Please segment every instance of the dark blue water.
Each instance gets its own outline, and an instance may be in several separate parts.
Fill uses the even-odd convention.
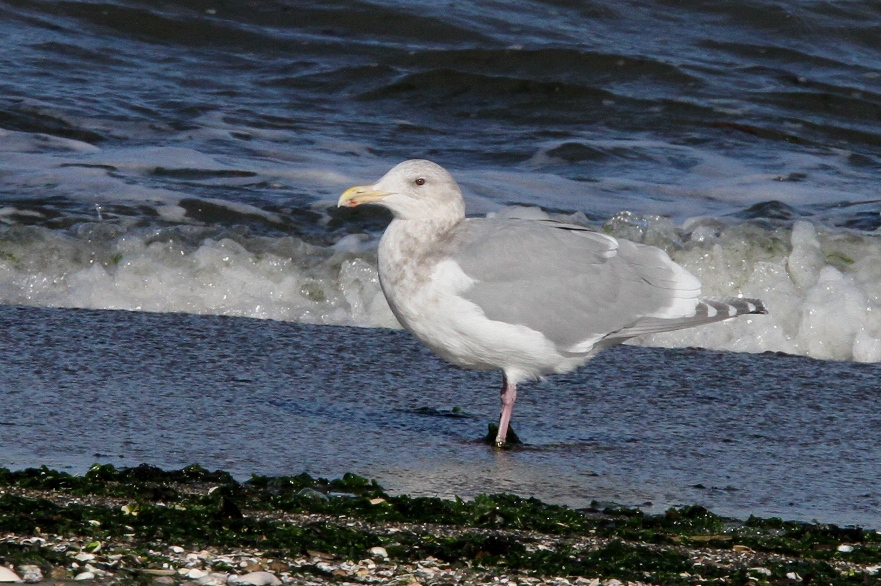
[[[881,107],[881,46],[876,37],[881,8],[869,1],[847,3],[746,1],[733,3],[520,1],[479,3],[411,2],[197,2],[28,1],[1,2],[0,128],[25,134],[6,139],[3,196],[45,202],[50,195],[74,202],[120,200],[124,184],[134,199],[215,198],[255,204],[263,210],[301,209],[319,197],[334,197],[346,178],[373,174],[404,158],[430,157],[481,184],[485,174],[527,172],[540,184],[561,176],[582,193],[541,195],[509,177],[514,193],[482,185],[494,202],[555,206],[604,217],[634,204],[637,212],[724,213],[772,199],[796,206],[795,214],[820,215],[835,224],[877,229],[879,217],[838,207],[878,198]],[[147,211],[127,202],[115,213],[142,218]]]
[[[361,471],[398,490],[444,494],[508,490],[576,504],[595,498],[660,505],[701,502],[734,515],[765,514],[878,526],[876,365],[881,359],[881,10],[877,2],[480,2],[87,1],[1,0],[0,5],[0,302],[4,318],[0,458],[10,467],[44,464],[80,471],[93,461],[218,466],[240,474]],[[403,158],[430,157],[450,169],[464,188],[470,214],[547,214],[662,247],[703,281],[707,295],[762,297],[772,315],[650,340],[643,343],[784,355],[628,348],[601,357],[579,374],[551,379],[526,391],[515,420],[530,446],[518,453],[493,454],[474,442],[496,411],[495,377],[446,368],[397,331],[375,280],[375,244],[389,217],[377,212],[337,210],[333,205],[343,188],[373,180]],[[85,313],[45,307],[135,310]],[[469,417],[446,417],[458,405]],[[284,323],[215,316],[270,318]]]

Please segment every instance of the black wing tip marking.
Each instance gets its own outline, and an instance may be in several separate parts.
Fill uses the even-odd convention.
[[[724,307],[728,307],[729,313],[732,307],[736,312],[730,317],[742,315],[755,314],[768,314],[769,312],[763,301],[755,298],[727,298],[714,302],[707,299],[702,302],[711,304],[716,303],[720,304]],[[716,309],[723,309],[718,307]]]

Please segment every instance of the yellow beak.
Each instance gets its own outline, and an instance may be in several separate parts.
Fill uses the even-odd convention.
[[[357,186],[347,189],[341,196],[338,201],[338,207],[353,207],[361,204],[372,203],[376,202],[390,195],[391,193],[375,189],[369,185],[367,186]]]

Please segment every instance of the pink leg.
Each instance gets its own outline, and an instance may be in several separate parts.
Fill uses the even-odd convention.
[[[509,384],[506,377],[503,374],[503,387],[500,395],[502,405],[497,435],[495,441],[495,448],[502,448],[505,444],[508,429],[517,393],[515,384]]]

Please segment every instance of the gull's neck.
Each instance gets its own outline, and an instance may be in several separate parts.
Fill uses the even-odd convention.
[[[464,216],[454,215],[439,217],[430,217],[426,218],[422,217],[405,219],[395,217],[387,228],[387,233],[390,230],[397,234],[403,235],[405,234],[418,238],[427,242],[435,241],[443,237],[454,227],[465,218]]]

